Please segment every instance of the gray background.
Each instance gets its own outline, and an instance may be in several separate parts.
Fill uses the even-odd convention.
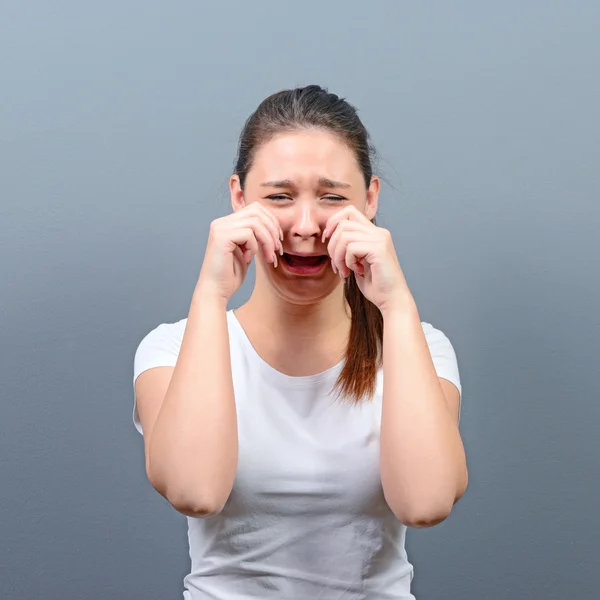
[[[449,520],[434,529],[409,532],[409,553],[416,566],[414,589],[420,600],[597,599],[600,593],[598,496],[600,451],[599,308],[600,9],[597,2],[278,2],[122,1],[0,3],[0,254],[1,258],[0,591],[1,599],[88,600],[111,598],[145,600],[179,598],[188,563],[185,521],[145,482],[142,441],[131,424],[133,353],[142,336],[160,323],[186,317],[211,220],[229,210],[227,183],[242,122],[264,96],[284,87],[317,82],[356,103],[381,155],[380,167],[390,184],[384,188],[379,224],[392,229],[403,267],[423,317],[449,334],[458,354],[464,386],[462,429],[470,463],[471,487]],[[250,280],[234,300],[238,304],[249,294]]]

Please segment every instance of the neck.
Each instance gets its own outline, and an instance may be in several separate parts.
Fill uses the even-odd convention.
[[[275,345],[281,347],[289,346],[289,340],[294,339],[293,349],[297,352],[313,349],[317,346],[324,346],[318,342],[323,341],[325,346],[334,347],[345,344],[350,328],[350,314],[344,297],[343,286],[339,285],[332,293],[316,302],[308,304],[296,304],[271,293],[261,293],[256,287],[249,300],[235,312],[255,332],[259,329],[272,340]]]

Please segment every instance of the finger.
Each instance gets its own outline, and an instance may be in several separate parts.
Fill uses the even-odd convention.
[[[277,246],[279,241],[283,241],[283,232],[276,216],[259,202],[255,201],[248,205],[248,213],[258,215],[264,222],[271,232],[275,240]]]
[[[250,263],[252,259],[252,254],[249,249],[244,251],[240,246],[236,245],[236,246],[233,252],[234,257],[238,264],[243,267],[247,267]]]
[[[269,211],[263,207],[261,207],[264,215],[265,222],[269,228],[269,230],[273,236],[275,248],[274,255],[273,254],[274,260],[273,261],[276,269],[278,265],[278,258],[277,253],[279,253],[282,257],[284,253],[283,248],[283,239],[284,237],[283,232],[276,217]]]
[[[235,255],[237,250],[242,253],[243,261],[249,264],[251,261],[253,256],[255,256],[259,250],[259,244],[256,238],[254,231],[251,227],[235,228],[232,232],[229,232],[229,238],[234,245],[233,252]]]
[[[269,220],[273,225],[275,229],[276,238],[283,242],[284,236],[283,231],[281,227],[278,219],[274,213],[261,204],[257,203],[262,212],[266,215]]]
[[[347,231],[355,232],[359,233],[363,232],[368,234],[372,232],[372,227],[374,227],[371,223],[365,224],[361,222],[346,220],[340,220],[334,224],[332,231],[327,230],[328,232],[328,239],[332,240],[335,236]]]
[[[360,224],[374,226],[372,222],[368,220],[366,216],[358,210],[355,206],[352,205],[338,211],[328,219],[322,237],[322,242],[331,237],[339,224],[348,221]]]
[[[262,248],[263,254],[267,262],[271,262],[275,263],[277,259],[276,254],[280,247],[280,239],[274,238],[272,230],[270,230],[265,222],[265,217],[257,214],[251,214],[246,216],[246,217],[239,225],[251,228],[258,242]]]
[[[372,244],[367,241],[352,241],[346,245],[346,252],[344,257],[344,261],[349,270],[351,270],[360,275],[364,275],[365,269],[364,261],[371,251]]]
[[[330,253],[332,264],[335,264],[335,271],[343,278],[347,277],[350,271],[347,266],[345,260],[346,249],[349,242],[352,238],[351,236],[352,232],[343,232],[338,230],[330,245],[331,247]]]
[[[361,240],[368,240],[372,233],[360,223],[352,223],[348,221],[342,221],[337,226],[328,244],[327,249],[330,256],[334,272],[339,272],[340,276],[344,277],[349,274],[345,260],[346,246],[350,241]]]
[[[331,239],[337,231],[342,230],[363,231],[367,231],[376,226],[368,220],[364,221],[345,219],[336,219],[336,220],[328,222],[323,234],[323,240]]]
[[[283,255],[283,248],[282,243],[283,237],[283,233],[276,217],[258,202],[252,203],[256,207],[253,213],[260,219],[270,232],[273,238],[274,252]]]

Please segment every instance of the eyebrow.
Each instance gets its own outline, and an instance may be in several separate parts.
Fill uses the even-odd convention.
[[[343,182],[335,181],[325,177],[321,177],[318,181],[319,187],[334,188],[349,188],[352,186],[350,184]],[[259,184],[263,187],[288,188],[292,188],[296,186],[293,181],[289,179],[269,181]]]

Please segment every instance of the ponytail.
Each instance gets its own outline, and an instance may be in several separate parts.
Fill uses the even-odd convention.
[[[347,347],[345,364],[334,387],[338,396],[347,397],[352,403],[357,403],[364,399],[372,399],[376,390],[377,374],[382,364],[383,328],[383,317],[379,309],[364,296],[360,290],[356,281],[355,273],[351,272],[346,279],[344,293],[351,311],[351,328]]]

